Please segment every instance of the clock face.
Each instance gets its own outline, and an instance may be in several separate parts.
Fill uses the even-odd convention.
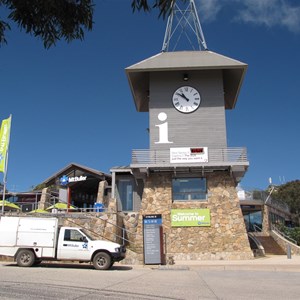
[[[172,100],[174,106],[179,112],[186,113],[191,113],[198,109],[200,105],[201,101],[201,97],[198,91],[194,88],[190,86],[182,86],[175,91],[173,95]]]

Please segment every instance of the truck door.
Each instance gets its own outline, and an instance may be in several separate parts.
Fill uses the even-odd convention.
[[[63,234],[63,238],[61,238],[58,244],[58,252],[57,257],[58,259],[75,260],[90,260],[89,242],[86,242],[85,237],[81,232],[76,229],[65,229]]]

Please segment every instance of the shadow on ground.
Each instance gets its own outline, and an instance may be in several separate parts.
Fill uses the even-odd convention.
[[[39,264],[32,267],[35,268],[58,268],[77,269],[90,269],[95,271],[99,271],[94,268],[92,264],[82,263],[70,263],[50,262],[43,262]],[[128,271],[133,269],[129,266],[117,265],[115,266],[114,266],[110,269],[105,271],[107,272],[116,271]],[[8,262],[7,263],[3,263],[3,265],[11,267],[19,267],[16,263]]]

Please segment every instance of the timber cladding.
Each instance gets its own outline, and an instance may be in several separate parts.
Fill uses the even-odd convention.
[[[226,128],[223,85],[222,70],[206,70],[204,71],[195,71],[189,72],[190,79],[187,81],[183,81],[182,76],[182,72],[157,72],[151,73],[150,80],[149,120],[150,124],[150,149],[155,150],[165,150],[171,147],[188,147],[199,146],[217,148],[227,148],[226,135]],[[187,85],[193,87],[198,90],[201,96],[201,100],[200,107],[192,113],[186,114],[177,111],[174,107],[172,101],[172,97],[175,90],[181,86]],[[164,123],[158,119],[158,114],[162,112],[166,113],[167,119],[164,121],[168,123],[168,138],[170,143],[158,144],[159,138],[159,131],[158,124]]]

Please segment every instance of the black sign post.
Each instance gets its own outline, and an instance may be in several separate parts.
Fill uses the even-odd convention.
[[[143,215],[143,222],[144,244],[144,264],[162,264],[163,251],[162,242],[163,241],[162,236],[162,218],[161,214],[156,214],[152,215]]]

